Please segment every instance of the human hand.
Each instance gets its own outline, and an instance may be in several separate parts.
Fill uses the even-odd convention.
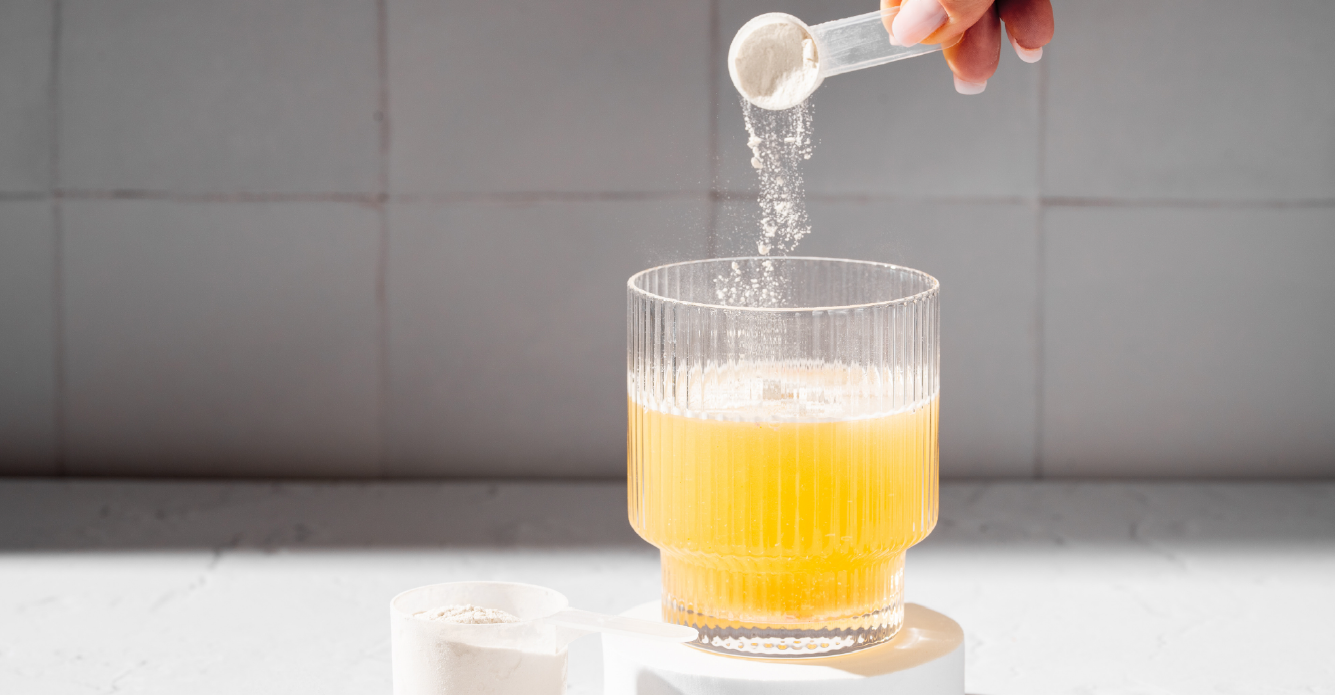
[[[1042,49],[1052,38],[1054,31],[1053,11],[1050,0],[881,0],[882,9],[900,7],[900,12],[885,22],[894,43],[907,46],[923,43],[944,45],[943,54],[954,76],[956,90],[962,94],[978,94],[984,90],[999,61],[1001,21],[1005,22],[1007,35],[1018,56],[1027,63],[1037,62],[1042,57]]]

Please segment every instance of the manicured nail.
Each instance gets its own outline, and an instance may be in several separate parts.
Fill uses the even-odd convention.
[[[895,17],[898,15],[900,9],[897,5],[896,7],[883,7],[881,11],[882,22],[886,29],[889,39],[890,44],[894,46],[900,46],[900,44],[894,35],[892,28]]]
[[[892,33],[899,44],[907,47],[916,45],[936,30],[947,21],[948,15],[938,0],[905,0],[892,24]]]
[[[959,94],[966,95],[974,95],[982,93],[985,89],[987,85],[986,81],[979,83],[970,82],[963,80],[958,77],[954,77],[954,82],[956,90]]]
[[[1043,53],[1042,47],[1034,49],[1028,49],[1021,47],[1012,37],[1010,41],[1018,57],[1023,61],[1030,64],[1038,62],[1041,58]]]

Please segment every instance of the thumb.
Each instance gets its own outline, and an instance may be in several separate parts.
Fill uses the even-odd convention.
[[[910,47],[919,43],[932,43],[953,44],[986,13],[993,4],[993,0],[902,0],[898,12],[889,28],[896,43]]]

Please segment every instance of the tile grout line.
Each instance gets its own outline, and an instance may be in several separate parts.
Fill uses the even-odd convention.
[[[1239,199],[1199,200],[1179,198],[1128,198],[1065,196],[1048,196],[1041,199],[1046,207],[1095,208],[1124,208],[1131,207],[1154,208],[1213,209],[1299,209],[1335,207],[1335,199],[1325,198],[1314,198],[1285,200],[1281,199]]]
[[[69,475],[67,460],[67,436],[66,337],[65,322],[63,201],[60,194],[61,185],[60,168],[60,62],[63,4],[62,0],[54,0],[52,4],[52,43],[50,55],[50,74],[48,86],[50,139],[48,149],[50,160],[49,183],[53,244],[54,248],[52,288],[53,308],[53,363],[55,394],[53,407],[55,472],[57,476]]]
[[[1007,196],[1003,195],[950,195],[882,194],[838,194],[808,193],[806,199],[810,201],[832,203],[861,203],[866,204],[877,203],[900,202],[936,204],[1018,204],[1033,205],[1036,196],[1028,195]],[[749,200],[756,200],[756,194],[752,193],[729,194],[728,199]]]
[[[520,191],[497,193],[417,193],[397,194],[389,197],[391,202],[414,204],[489,203],[496,204],[520,204],[558,202],[648,201],[661,200],[699,200],[701,192],[697,190],[663,191],[659,192],[649,191],[558,192]]]
[[[389,384],[389,317],[387,291],[389,243],[389,221],[388,217],[390,140],[388,40],[387,15],[387,0],[376,0],[377,77],[379,169],[376,202],[378,225],[377,263],[375,272],[377,319],[377,393],[376,424],[377,436],[376,461],[379,477],[388,478]]]
[[[66,200],[143,200],[194,203],[258,203],[337,202],[377,207],[384,203],[417,204],[521,204],[623,201],[700,200],[700,191],[547,192],[539,191],[520,191],[496,193],[418,193],[398,194],[331,192],[303,193],[192,193],[139,189],[56,189],[50,192],[0,191],[0,201],[40,200],[53,196]],[[833,203],[874,203],[897,202],[940,204],[1037,204],[1045,208],[1150,208],[1254,210],[1319,209],[1335,208],[1335,199],[1316,198],[1285,200],[1202,200],[1159,198],[1151,199],[1021,195],[1017,196],[985,195],[936,196],[916,194],[847,194],[813,193],[806,197],[811,201]],[[754,201],[755,192],[712,190],[707,195],[714,201]]]
[[[1035,328],[1036,339],[1035,352],[1036,371],[1035,376],[1035,399],[1034,478],[1040,480],[1046,477],[1045,463],[1043,455],[1046,405],[1045,399],[1046,369],[1046,322],[1045,318],[1047,279],[1046,275],[1047,259],[1046,230],[1045,222],[1046,214],[1044,208],[1039,205],[1035,220],[1037,254],[1036,303]]]
[[[709,171],[710,182],[706,218],[706,256],[712,258],[717,256],[718,248],[718,207],[720,187],[719,119],[719,83],[717,66],[719,61],[720,0],[709,0],[709,36],[707,81],[709,90],[709,127],[708,131]]]
[[[655,192],[648,191],[610,192],[548,192],[526,191],[495,193],[476,193],[406,194],[329,192],[315,193],[270,193],[248,192],[224,193],[192,193],[139,189],[118,189],[104,190],[70,189],[57,191],[64,199],[93,200],[145,200],[196,203],[271,203],[330,202],[349,203],[376,207],[384,203],[431,204],[460,204],[477,203],[520,204],[554,202],[581,202],[659,200],[698,200],[701,195],[700,190]],[[33,199],[45,197],[45,193],[0,193],[0,199]]]
[[[1035,359],[1035,418],[1033,477],[1041,481],[1045,476],[1045,463],[1043,458],[1045,405],[1046,333],[1046,324],[1045,320],[1046,300],[1046,199],[1043,195],[1046,173],[1048,82],[1048,61],[1040,61],[1038,74],[1037,113],[1035,216],[1036,268]]]
[[[353,193],[337,192],[315,193],[269,193],[247,192],[223,193],[192,193],[138,189],[91,190],[87,189],[57,189],[56,194],[65,199],[82,200],[139,200],[196,203],[265,203],[341,202],[377,206],[382,196],[376,193]]]

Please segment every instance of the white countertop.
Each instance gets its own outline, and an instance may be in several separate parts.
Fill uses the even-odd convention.
[[[469,579],[507,579],[547,585],[566,593],[576,607],[613,613],[657,596],[657,554],[633,535],[625,520],[624,486],[610,483],[430,483],[328,484],[83,482],[0,480],[0,694],[26,695],[117,692],[172,695],[255,693],[391,693],[387,602],[396,592],[422,584]],[[907,598],[955,617],[967,632],[967,685],[972,695],[1335,693],[1335,483],[1253,484],[972,483],[943,485],[941,522],[931,537],[908,555]],[[571,650],[571,693],[601,693],[598,638],[583,638]]]

